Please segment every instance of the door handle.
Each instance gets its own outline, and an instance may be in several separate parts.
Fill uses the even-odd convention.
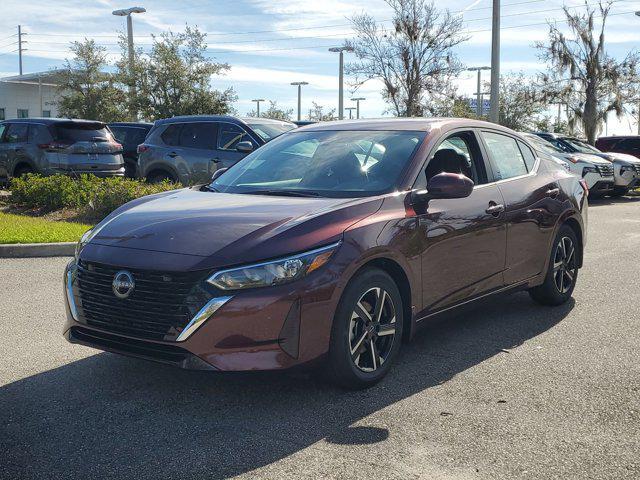
[[[546,195],[553,198],[557,196],[558,195],[560,191],[559,188],[551,188],[546,191]]]
[[[498,216],[501,213],[505,211],[505,206],[502,204],[497,204],[494,202],[490,202],[489,205],[485,211],[485,212],[494,216]]]
[[[178,156],[179,155],[175,152],[172,152],[168,154],[169,157],[174,158]]]

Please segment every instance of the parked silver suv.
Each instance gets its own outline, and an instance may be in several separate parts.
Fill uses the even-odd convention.
[[[231,116],[212,116],[184,116],[156,121],[143,144],[138,146],[138,175],[153,183],[166,179],[180,182],[186,185],[209,182],[215,170],[231,167],[250,152],[279,135],[297,127],[292,123],[283,121],[260,118],[239,118]]]
[[[102,177],[124,175],[124,164],[121,145],[117,143],[104,123],[94,121],[41,118],[8,120],[0,123],[0,180],[6,180],[28,173],[39,173],[47,176],[55,173],[72,174],[90,173]]]

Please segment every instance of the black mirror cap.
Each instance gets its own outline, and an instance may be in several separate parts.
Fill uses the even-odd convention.
[[[228,168],[220,168],[215,171],[212,176],[211,179],[212,183],[214,181],[221,176],[224,172],[228,170]]]
[[[254,150],[254,146],[252,142],[250,141],[240,141],[236,146],[236,150],[243,153],[249,153],[253,151]]]
[[[427,194],[430,199],[446,199],[465,198],[471,195],[475,183],[469,178],[462,174],[444,172],[434,176],[428,181],[427,188]]]

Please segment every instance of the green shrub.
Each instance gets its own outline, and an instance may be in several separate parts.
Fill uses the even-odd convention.
[[[61,175],[43,176],[34,174],[30,174],[19,178],[12,179],[10,186],[11,194],[9,200],[13,205],[41,210],[47,212],[67,208],[76,209],[82,217],[98,221],[120,206],[136,198],[151,194],[181,188],[180,184],[171,183],[167,181],[155,184],[150,184],[140,181],[116,177],[110,178],[99,178],[93,175],[84,174],[77,178]]]

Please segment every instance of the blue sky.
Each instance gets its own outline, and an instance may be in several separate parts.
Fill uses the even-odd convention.
[[[136,5],[146,7],[147,13],[134,16],[135,43],[144,47],[150,43],[150,34],[166,30],[181,31],[185,24],[196,25],[208,34],[209,54],[231,65],[232,69],[226,76],[213,78],[214,87],[234,86],[239,97],[235,107],[241,115],[252,109],[251,98],[275,99],[282,107],[296,107],[296,90],[288,83],[303,80],[311,84],[303,90],[303,113],[309,108],[312,99],[327,107],[337,107],[337,55],[326,51],[331,46],[339,45],[352,34],[348,19],[355,13],[366,11],[382,22],[393,17],[390,8],[381,0],[163,0],[131,2],[110,0],[57,0],[54,8],[52,0],[3,0],[3,13],[0,28],[0,76],[17,74],[16,36],[12,36],[20,23],[27,33],[24,72],[42,71],[61,66],[68,53],[68,41],[93,38],[117,55],[117,34],[125,28],[123,18],[111,15],[111,10]],[[546,21],[564,18],[560,8],[564,4],[579,7],[585,2],[576,0],[502,0],[502,71],[521,71],[532,75],[545,68],[532,45],[535,40],[544,40],[547,35]],[[459,57],[467,66],[490,65],[491,0],[449,0],[446,7],[462,16],[470,40],[455,50]],[[619,0],[614,3],[606,34],[609,53],[617,58],[640,45],[640,19],[631,12],[640,9],[640,1]],[[380,117],[385,109],[377,82],[371,82],[360,89],[357,95],[368,98],[361,106],[362,116]],[[457,82],[461,93],[470,94],[475,90],[475,75],[465,71]],[[620,133],[636,128],[626,118],[621,122],[610,122],[609,133]]]

